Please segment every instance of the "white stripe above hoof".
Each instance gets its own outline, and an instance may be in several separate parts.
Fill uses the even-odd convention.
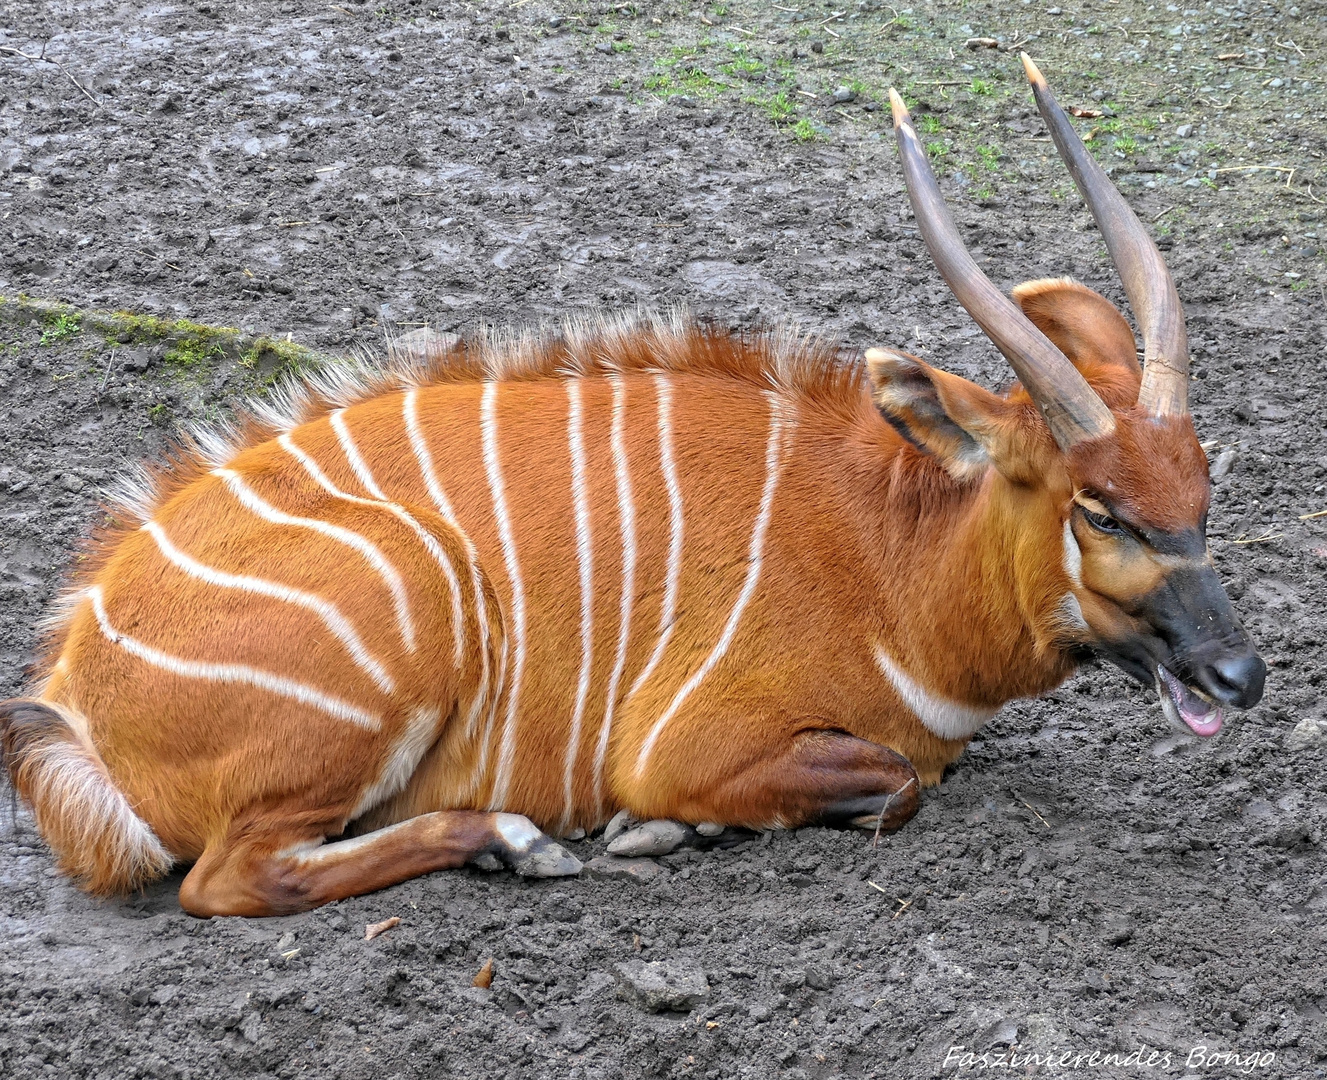
[[[542,832],[525,816],[499,812],[495,817],[495,830],[503,848],[495,854],[516,873],[522,876],[540,878],[575,876],[581,872],[582,863]]]

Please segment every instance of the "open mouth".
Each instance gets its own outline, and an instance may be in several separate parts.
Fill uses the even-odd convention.
[[[1185,685],[1163,666],[1158,666],[1156,670],[1156,683],[1163,712],[1172,725],[1205,738],[1213,736],[1220,731],[1223,721],[1222,709]]]

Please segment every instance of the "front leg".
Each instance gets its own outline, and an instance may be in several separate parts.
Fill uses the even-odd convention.
[[[806,729],[762,743],[736,739],[721,746],[705,747],[715,730],[709,727],[699,744],[680,738],[658,748],[641,777],[631,776],[622,793],[622,802],[637,818],[667,818],[690,823],[714,823],[755,829],[812,825],[867,828],[893,832],[915,815],[920,805],[919,778],[909,762],[893,750],[837,730]]]

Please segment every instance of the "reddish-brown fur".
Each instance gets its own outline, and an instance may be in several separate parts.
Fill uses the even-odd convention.
[[[180,899],[198,913],[289,911],[460,862],[496,842],[494,810],[521,813],[554,832],[598,825],[620,807],[639,815],[760,827],[810,822],[862,798],[898,796],[890,823],[916,809],[916,784],[934,784],[971,735],[942,738],[926,727],[876,657],[878,649],[930,698],[981,713],[1054,686],[1069,674],[1079,629],[1065,622],[1064,523],[1082,484],[1112,485],[1148,521],[1199,523],[1206,508],[1205,467],[1187,420],[1138,425],[1129,413],[1139,380],[1131,332],[1107,301],[1071,282],[1022,285],[1015,296],[1117,412],[1118,438],[1082,445],[1066,461],[1021,389],[1004,399],[926,366],[908,401],[873,390],[919,449],[882,418],[864,369],[808,344],[657,325],[609,326],[556,340],[462,347],[407,375],[383,374],[303,397],[284,423],[259,416],[242,421],[230,455],[187,449],[158,475],[144,514],[192,557],[226,573],[272,580],[334,601],[397,684],[384,693],[307,608],[197,581],[164,560],[153,539],[125,514],[97,540],[52,643],[39,698],[81,722],[110,779],[176,860],[198,860]],[[382,725],[375,731],[259,687],[171,673],[107,637],[86,594],[99,587],[113,629],[171,656],[265,669],[372,713]],[[419,640],[410,652],[387,580],[347,546],[303,527],[260,522],[211,471],[223,463],[274,508],[355,530],[399,569]],[[628,694],[660,639],[672,523],[659,427],[664,377],[671,388],[672,441],[686,518],[675,625],[661,660],[637,694]],[[592,559],[592,655],[579,740],[569,739],[582,689],[582,607],[570,411],[572,393],[580,398]],[[521,636],[480,422],[486,385],[494,384],[497,452],[526,605],[525,662],[513,729],[507,727]],[[335,407],[381,492],[431,535],[457,569],[465,649],[454,657],[453,591],[413,530],[381,505],[347,456],[329,417]],[[624,585],[623,510],[613,443],[615,401],[625,402],[621,420],[635,519],[634,596],[615,697]],[[366,799],[420,709],[437,709],[436,726],[400,783]],[[419,426],[460,531],[436,503],[402,416],[412,387]],[[274,437],[284,431],[353,502],[328,494]],[[370,840],[318,862],[308,851],[350,827]],[[596,743],[610,703],[614,714],[602,782],[595,784]],[[757,552],[758,524],[768,492],[768,531]],[[570,801],[564,799],[564,766],[574,749]],[[705,669],[731,621],[730,647]],[[94,878],[96,892],[134,883]],[[502,776],[504,736],[511,735],[508,778]],[[924,398],[929,382],[949,420]]]

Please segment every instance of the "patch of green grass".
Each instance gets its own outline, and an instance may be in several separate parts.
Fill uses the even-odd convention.
[[[163,426],[169,421],[169,406],[164,403],[158,403],[148,408],[148,416],[151,423],[156,426]]]
[[[645,89],[653,91],[665,97],[684,95],[710,100],[731,87],[713,79],[704,71],[697,67],[679,67],[670,74],[661,73],[647,77],[644,82]]]
[[[794,138],[802,142],[812,141],[816,136],[816,132],[814,127],[810,120],[806,118],[801,118],[794,124],[789,129]]]
[[[995,191],[988,183],[977,188],[973,196],[979,201],[983,201],[988,200],[994,197]]]
[[[1002,152],[998,146],[986,145],[980,145],[976,148],[976,152],[983,166],[989,170],[999,170],[999,161]]]
[[[70,312],[62,312],[46,317],[46,327],[43,331],[40,340],[40,345],[46,346],[77,334],[81,331],[81,318],[78,314]]]
[[[621,53],[630,52],[634,47],[633,43],[627,40],[612,42],[612,48],[615,53]]]
[[[1311,281],[1302,278],[1291,283],[1290,288],[1291,292],[1297,292],[1307,290],[1311,285]]]
[[[925,144],[925,146],[928,156],[933,159],[939,159],[948,155],[950,151],[948,146],[940,142],[933,142]]]
[[[766,96],[756,96],[743,99],[748,103],[760,106],[770,120],[777,125],[785,123],[796,114],[796,107],[786,91],[780,90],[774,94]]]
[[[1115,138],[1114,143],[1114,149],[1124,154],[1129,155],[1135,153],[1138,149],[1138,143],[1132,136],[1126,135],[1120,135]]]
[[[919,130],[924,134],[936,134],[943,130],[943,126],[940,120],[934,114],[924,114],[920,119],[918,126]]]
[[[995,90],[995,85],[993,81],[973,77],[968,88],[969,92],[975,95],[982,96],[989,96],[994,94]]]

